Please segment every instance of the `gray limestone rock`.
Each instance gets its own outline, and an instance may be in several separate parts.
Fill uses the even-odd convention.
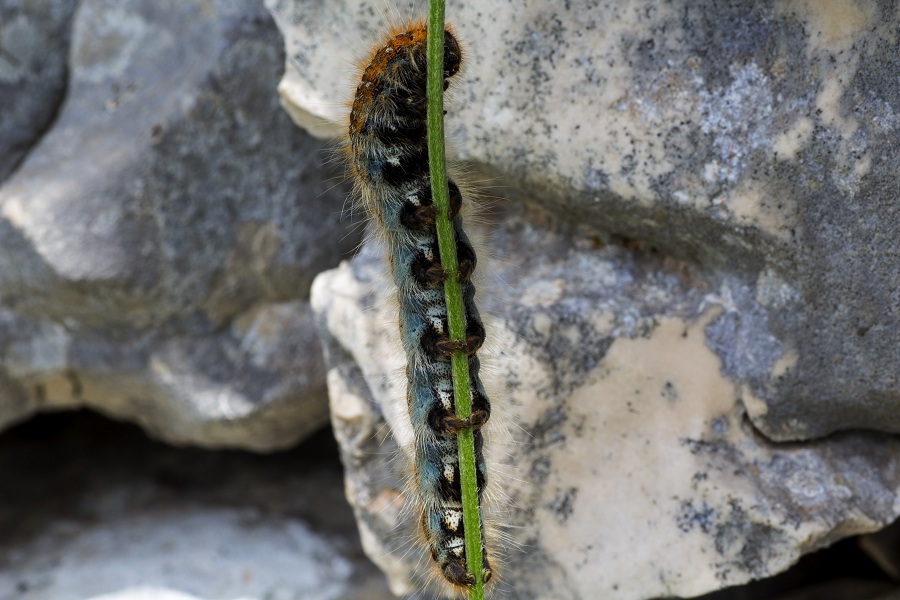
[[[900,164],[900,83],[900,8],[893,2],[674,2],[496,2],[450,1],[446,12],[467,47],[465,65],[450,97],[447,129],[457,156],[488,172],[492,185],[507,188],[516,201],[536,201],[564,216],[659,249],[663,253],[743,280],[733,299],[735,311],[710,324],[709,340],[729,377],[742,384],[742,395],[754,424],[774,440],[805,440],[848,428],[900,432],[900,278],[896,239],[900,230],[896,185]],[[267,0],[286,38],[289,68],[281,85],[282,98],[293,118],[318,133],[339,131],[341,101],[354,87],[352,70],[337,66],[353,54],[361,57],[385,25],[385,15],[363,0],[311,4]]]
[[[68,94],[55,122],[0,191],[0,426],[38,411],[84,405],[141,424],[157,437],[176,443],[272,449],[292,444],[327,421],[322,358],[307,304],[311,278],[352,250],[359,237],[339,221],[346,188],[334,184],[341,170],[329,163],[328,146],[298,131],[279,107],[275,90],[284,60],[282,41],[270,16],[257,3],[83,0],[74,18]]]
[[[54,119],[65,94],[68,74],[67,63],[71,30],[71,18],[77,4],[77,0],[46,0],[24,3],[19,0],[2,0],[0,4],[0,183],[12,172]]]
[[[494,524],[486,542],[499,550],[499,597],[561,600],[599,598],[634,600],[662,597],[690,597],[780,572],[805,554],[848,535],[880,529],[900,515],[900,440],[884,433],[846,433],[803,444],[778,444],[759,434],[748,418],[740,384],[723,371],[709,332],[737,311],[731,300],[743,282],[701,272],[685,262],[619,245],[602,245],[590,230],[560,223],[533,210],[526,215],[504,217],[485,245],[518,260],[497,262],[496,281],[483,282],[478,292],[490,320],[482,362],[493,414],[486,428],[488,516]],[[381,252],[369,246],[355,259],[316,278],[311,301],[325,342],[332,418],[346,470],[346,488],[367,553],[388,575],[395,594],[420,590],[432,574],[424,549],[415,545],[417,520],[405,485],[413,446],[404,393],[403,360]],[[528,256],[534,247],[541,247],[541,257]]]
[[[449,1],[447,15],[466,46],[465,64],[449,95],[447,126],[452,152],[505,196],[486,245],[502,281],[479,295],[493,321],[493,407],[489,471],[509,497],[496,499],[495,516],[521,546],[499,569],[508,593],[521,598],[641,598],[694,595],[782,571],[803,554],[850,534],[878,529],[900,515],[897,501],[900,418],[900,262],[896,175],[900,170],[900,63],[900,7],[891,2],[546,2],[478,2]],[[403,366],[392,308],[377,308],[388,295],[379,251],[372,249],[315,282],[312,302],[326,343],[333,422],[345,453],[348,492],[369,554],[390,574],[396,592],[417,589],[430,574],[406,553],[416,516],[404,513],[403,458],[412,448],[403,392]],[[353,70],[339,65],[366,52],[390,19],[365,0],[306,3],[266,0],[286,39],[288,69],[279,91],[294,120],[319,135],[341,134],[342,102],[355,87]],[[387,423],[402,459],[391,461],[383,425]]]

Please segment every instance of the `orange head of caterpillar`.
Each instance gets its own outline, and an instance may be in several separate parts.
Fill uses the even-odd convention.
[[[396,33],[376,46],[362,72],[351,109],[349,131],[351,139],[364,133],[372,122],[393,122],[411,119],[424,127],[425,114],[427,59],[427,31],[424,23],[419,23],[402,32]],[[462,48],[450,29],[444,29],[444,61],[443,74],[446,79],[459,72],[462,62]],[[418,127],[408,122],[404,123],[405,129],[414,128],[418,134]],[[445,89],[449,84],[445,81]]]

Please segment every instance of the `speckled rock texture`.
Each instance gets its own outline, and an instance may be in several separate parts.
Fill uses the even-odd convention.
[[[889,1],[669,2],[519,2],[449,1],[446,14],[467,46],[464,73],[454,85],[447,126],[456,155],[487,171],[492,185],[506,188],[517,202],[530,200],[603,231],[637,240],[666,254],[739,279],[728,310],[708,324],[707,342],[719,356],[724,372],[737,383],[755,426],[775,440],[806,440],[849,428],[900,432],[900,261],[897,250],[900,216],[896,181],[900,166],[900,7]],[[376,3],[348,0],[312,4],[266,0],[287,39],[289,70],[281,85],[284,102],[295,119],[318,133],[339,131],[342,101],[354,87],[346,62],[353,41],[359,57],[384,26],[385,12]]]
[[[497,261],[496,282],[481,285],[485,311],[493,315],[483,362],[493,411],[487,430],[490,513],[505,537],[499,571],[501,597],[532,599],[638,599],[693,596],[783,571],[803,554],[848,535],[879,529],[900,515],[900,439],[884,433],[845,433],[802,444],[776,444],[758,433],[747,417],[739,384],[720,369],[721,360],[709,343],[711,325],[733,310],[730,298],[741,282],[707,276],[683,261],[618,245],[602,245],[589,229],[561,223],[533,209],[522,215],[505,215],[487,238],[487,248],[504,248],[516,261]],[[325,339],[332,416],[347,472],[347,496],[353,505],[367,553],[389,575],[395,594],[420,589],[431,572],[422,566],[422,550],[408,551],[416,530],[416,514],[407,506],[404,482],[412,440],[405,405],[403,366],[381,254],[371,247],[351,261],[316,278],[311,299]],[[540,258],[528,253],[540,246]]]
[[[498,278],[478,288],[486,312],[494,316],[488,344],[493,404],[489,449],[495,497],[495,518],[519,545],[500,566],[501,590],[516,598],[589,598],[636,599],[691,596],[782,571],[804,553],[856,532],[877,530],[900,515],[900,441],[890,434],[900,431],[900,255],[896,175],[900,170],[900,9],[895,2],[526,2],[448,2],[447,16],[466,45],[466,64],[451,93],[447,125],[453,154],[504,198],[497,200],[485,244]],[[411,440],[405,412],[403,369],[380,251],[370,247],[353,261],[316,279],[312,300],[326,345],[332,416],[348,470],[348,490],[369,555],[389,573],[396,593],[417,589],[430,574],[408,550],[415,519],[405,511],[403,482]],[[378,3],[348,0],[314,4],[266,0],[287,41],[288,70],[279,90],[294,120],[320,136],[341,132],[342,102],[355,87],[348,56],[363,56],[387,21]]]
[[[26,9],[20,0],[1,0],[0,5],[0,183],[8,176],[37,141],[56,115],[65,93],[68,73],[67,62],[71,30],[71,18],[77,4],[76,0],[49,0],[29,3]]]
[[[358,237],[339,220],[346,189],[331,181],[341,170],[328,162],[328,146],[295,128],[280,108],[275,90],[284,64],[283,40],[262,3],[217,1],[81,0],[71,22],[54,26],[61,31],[72,28],[71,50],[53,49],[43,60],[49,64],[57,54],[68,57],[69,87],[55,120],[0,190],[0,428],[39,411],[86,406],[142,425],[156,437],[172,442],[269,450],[293,444],[328,421],[323,362],[308,306],[309,285],[316,273],[335,264],[356,245]],[[43,13],[61,14],[48,3],[26,3],[16,18],[0,23],[3,33],[13,26],[24,41],[5,33],[0,43],[7,53],[43,44]],[[25,87],[0,87],[4,107],[17,101]],[[42,102],[58,102],[56,91],[35,86]],[[8,56],[0,52],[0,86],[9,70]]]

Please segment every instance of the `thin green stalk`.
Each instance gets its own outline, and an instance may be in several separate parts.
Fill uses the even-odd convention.
[[[444,46],[444,0],[429,0],[427,47],[427,131],[430,175],[433,201],[437,209],[437,232],[441,264],[447,274],[445,282],[445,295],[447,306],[449,335],[452,340],[464,341],[466,325],[462,297],[457,276],[458,266],[454,230],[449,218],[449,193],[445,165],[443,92],[444,88],[443,64]],[[469,600],[483,600],[481,535],[473,434],[471,429],[463,429],[457,436],[462,496],[466,554],[468,571],[474,575],[476,583],[469,590]],[[464,351],[457,351],[451,356],[452,376],[456,413],[459,418],[467,418],[471,412],[471,403],[468,364],[468,359]]]

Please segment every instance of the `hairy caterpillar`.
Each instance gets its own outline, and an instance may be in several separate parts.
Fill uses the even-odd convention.
[[[490,416],[490,405],[479,376],[480,363],[477,354],[484,340],[485,330],[474,301],[475,291],[471,278],[476,265],[476,255],[461,225],[462,194],[454,181],[449,182],[450,200],[449,217],[453,224],[459,265],[457,277],[462,291],[466,325],[464,341],[452,341],[448,335],[447,312],[443,284],[447,275],[440,263],[435,225],[437,210],[432,200],[426,137],[426,24],[413,23],[392,32],[377,46],[364,66],[349,117],[349,160],[357,191],[388,247],[393,278],[397,288],[401,337],[407,360],[407,403],[416,441],[415,476],[421,507],[420,526],[433,558],[445,580],[457,586],[472,586],[476,579],[467,569],[456,433],[465,428],[472,428],[475,445],[476,475],[479,499],[486,483],[481,428]],[[451,374],[451,355],[462,349],[468,358],[472,412],[466,419],[457,418]],[[462,51],[450,28],[444,31],[444,90],[461,66]],[[482,580],[487,583],[493,575],[484,544],[483,518],[479,520],[482,531]]]

